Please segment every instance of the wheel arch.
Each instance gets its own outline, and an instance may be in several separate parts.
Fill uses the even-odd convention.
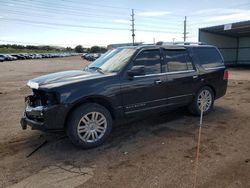
[[[213,91],[213,95],[215,96],[213,96],[215,100],[216,98],[216,92],[215,87],[214,87],[210,84],[205,84],[205,85],[200,88],[200,89],[204,87],[208,87]]]
[[[104,97],[100,96],[88,96],[90,97],[86,97],[78,101],[74,104],[73,105],[69,110],[66,116],[64,123],[64,127],[66,127],[68,120],[71,114],[75,109],[84,104],[91,103],[95,103],[100,105],[106,108],[110,113],[113,120],[117,118],[116,117],[115,114],[114,109],[110,101]]]

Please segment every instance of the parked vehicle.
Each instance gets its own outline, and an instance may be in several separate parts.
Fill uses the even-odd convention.
[[[83,54],[81,57],[86,60],[89,61],[94,61],[100,57],[102,55],[99,53],[85,53],[87,54]]]
[[[21,59],[26,59],[25,56],[24,56],[21,54],[11,54],[11,56],[16,57],[18,59],[23,60]]]
[[[147,45],[149,46],[125,47],[118,48],[108,52],[85,68],[84,70],[79,70],[60,72],[46,75],[32,79],[26,84],[33,90],[33,94],[25,97],[26,107],[21,122],[22,129],[26,129],[27,125],[35,129],[47,131],[65,130],[71,141],[76,145],[82,148],[91,148],[99,145],[103,143],[109,135],[112,128],[113,121],[134,116],[141,116],[171,110],[179,107],[186,106],[192,114],[199,115],[202,108],[205,114],[209,113],[212,109],[215,100],[225,95],[227,87],[228,77],[228,72],[225,68],[222,56],[216,47],[208,45]]]
[[[33,59],[51,58],[63,57],[67,57],[71,56],[80,55],[76,53],[56,53],[42,54],[44,53],[39,54],[35,53],[37,54],[23,53],[25,54],[1,54],[1,57],[4,58],[4,61],[9,61],[16,60]]]
[[[10,61],[14,60],[14,57],[7,54],[3,54],[0,56],[4,58],[4,61]]]
[[[0,62],[2,62],[6,59],[5,58],[3,55],[0,55]]]

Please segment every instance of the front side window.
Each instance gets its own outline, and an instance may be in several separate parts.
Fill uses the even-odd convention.
[[[160,51],[158,50],[144,50],[137,55],[135,60],[134,61],[134,66],[142,65],[145,66],[145,74],[154,74],[161,73],[161,64]]]
[[[186,50],[177,50],[173,49],[175,50],[164,50],[164,54],[166,62],[166,64],[168,72],[182,71],[189,70],[193,70],[193,66],[191,62],[190,58]]]

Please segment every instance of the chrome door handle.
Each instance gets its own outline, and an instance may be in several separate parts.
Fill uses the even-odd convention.
[[[193,79],[197,79],[198,77],[198,75],[194,75],[193,78]]]
[[[156,79],[155,84],[161,84],[163,82],[161,80],[157,80]]]

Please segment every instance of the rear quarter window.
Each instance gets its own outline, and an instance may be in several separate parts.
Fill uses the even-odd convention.
[[[199,63],[203,68],[214,68],[224,66],[223,60],[220,54],[216,48],[210,47],[203,47],[201,48],[194,48],[193,50],[195,55],[198,57]]]

